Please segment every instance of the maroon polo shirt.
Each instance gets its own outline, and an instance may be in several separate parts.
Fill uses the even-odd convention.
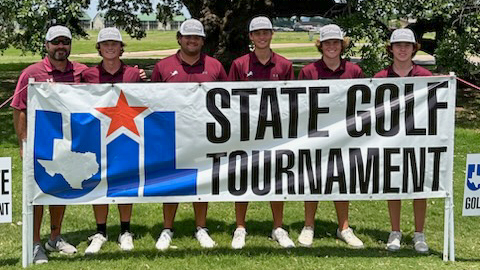
[[[82,74],[82,82],[93,83],[111,83],[134,82],[138,82],[142,81],[139,74],[139,69],[126,65],[121,61],[121,66],[118,71],[113,74],[111,74],[103,68],[103,60],[99,65],[86,69]]]
[[[202,53],[199,60],[192,65],[190,65],[182,60],[180,56],[180,50],[177,53],[161,60],[155,65],[151,78],[151,81],[156,82],[201,82],[222,81],[226,81],[227,77],[226,73],[221,63],[216,59],[207,55]]]
[[[342,59],[339,67],[335,70],[331,70],[325,63],[322,58],[319,60],[304,67],[303,67],[298,76],[298,80],[307,80],[330,79],[342,79],[365,78],[362,70],[359,66],[344,59]]]
[[[31,65],[22,71],[17,83],[13,100],[10,107],[20,110],[25,110],[27,106],[27,87],[29,78],[34,78],[38,82],[72,82],[79,83],[81,79],[81,72],[88,68],[86,65],[74,62],[67,61],[67,65],[64,72],[57,70],[51,63],[48,57],[46,57],[41,61]]]
[[[432,76],[432,73],[428,70],[418,65],[414,64],[411,70],[406,77],[427,76]],[[392,65],[374,75],[374,78],[398,77],[401,77],[393,70],[393,66]]]
[[[262,80],[266,81],[275,80],[293,80],[294,76],[293,67],[291,62],[285,58],[277,54],[272,51],[270,60],[264,65],[259,61],[254,52],[251,52],[236,59],[233,61],[228,77],[228,81],[251,81]]]

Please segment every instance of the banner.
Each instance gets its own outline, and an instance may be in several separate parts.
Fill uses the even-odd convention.
[[[480,154],[467,154],[466,171],[465,169],[466,174],[465,185],[464,190],[463,216],[480,216]]]
[[[11,157],[0,157],[0,223],[12,223],[12,188],[11,190],[12,182],[12,174]]]
[[[28,131],[25,172],[30,185],[26,187],[34,204],[74,204],[207,201],[369,200],[444,197],[451,191],[452,179],[455,100],[455,76],[434,77],[301,81],[182,83],[164,83],[73,85],[53,83],[32,83],[28,90]]]

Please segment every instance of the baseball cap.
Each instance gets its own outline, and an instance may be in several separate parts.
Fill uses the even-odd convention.
[[[49,28],[45,37],[46,41],[51,41],[56,38],[62,36],[72,39],[72,35],[70,31],[67,27],[59,25],[57,25]]]
[[[339,40],[343,40],[344,38],[341,28],[337,25],[333,24],[329,24],[320,28],[320,36],[319,38],[320,42],[333,39]]]
[[[249,26],[249,32],[265,29],[266,30],[273,30],[273,27],[271,22],[270,19],[264,16],[259,16],[252,19]]]
[[[404,28],[406,29],[397,29],[394,31],[393,32],[390,39],[390,43],[404,42],[415,43],[416,43],[415,35],[414,34],[412,30],[410,29]]]
[[[187,35],[192,35],[205,37],[206,35],[205,34],[203,25],[199,20],[195,19],[188,19],[181,24],[180,29],[179,31],[182,36]]]
[[[116,41],[124,43],[123,42],[122,37],[120,32],[117,28],[113,27],[107,27],[109,28],[104,28],[99,31],[97,39],[97,43],[103,42],[106,41]]]

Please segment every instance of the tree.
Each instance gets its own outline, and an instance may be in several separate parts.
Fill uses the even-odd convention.
[[[88,8],[90,4],[90,0],[2,0],[0,3],[0,30],[2,34],[0,37],[0,51],[3,51],[10,46],[21,49],[23,52],[30,51],[34,53],[39,52],[43,53],[45,33],[50,26],[58,24],[65,25],[71,30],[73,35],[79,37],[86,37],[87,33],[81,28],[79,19],[83,11]],[[106,10],[105,19],[126,30],[132,37],[141,38],[145,36],[145,32],[140,28],[140,22],[134,13],[138,11],[148,13],[153,11],[150,0],[125,0],[121,1],[109,0],[99,0],[98,10]],[[15,32],[17,25],[20,30]]]

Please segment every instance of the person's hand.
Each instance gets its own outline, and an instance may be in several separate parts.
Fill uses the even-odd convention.
[[[139,74],[140,78],[144,81],[148,80],[147,79],[146,73],[144,69],[139,69]],[[138,65],[133,66],[136,68],[138,68]]]

